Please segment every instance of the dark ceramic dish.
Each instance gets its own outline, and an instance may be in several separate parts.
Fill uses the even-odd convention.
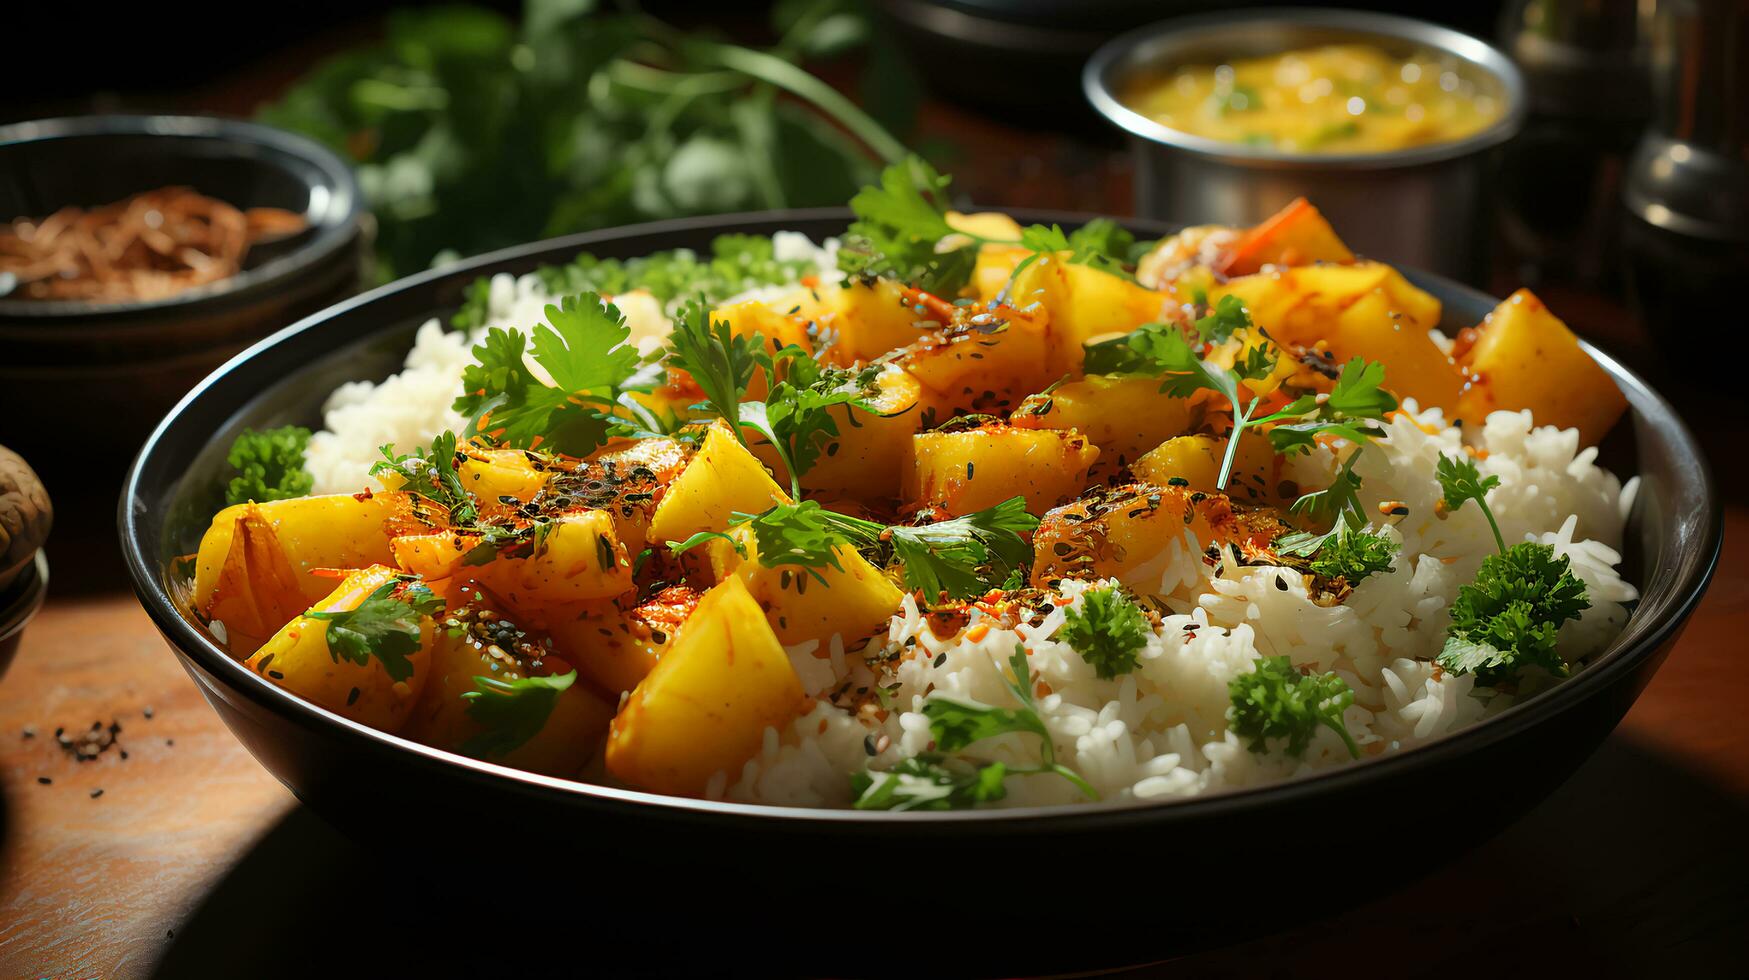
[[[466,285],[480,275],[567,260],[581,249],[622,257],[678,246],[704,247],[715,233],[799,230],[818,238],[843,231],[848,212],[833,210],[690,220],[595,233],[507,250],[378,289],[283,330],[227,364],[186,397],[152,435],[127,478],[119,515],[122,544],[140,600],[214,708],[256,757],[313,808],[387,854],[456,853],[501,832],[539,847],[539,861],[446,862],[443,876],[507,887],[545,884],[572,903],[610,896],[596,928],[634,935],[652,907],[682,906],[688,925],[782,920],[783,944],[758,951],[822,973],[879,972],[848,937],[872,935],[863,923],[915,904],[944,912],[932,944],[951,957],[923,972],[1063,971],[1151,959],[1328,912],[1426,870],[1425,859],[1367,861],[1365,872],[1319,879],[1316,901],[1259,903],[1250,880],[1234,866],[1267,860],[1258,842],[1311,843],[1340,863],[1348,840],[1379,813],[1406,813],[1418,825],[1463,828],[1464,838],[1442,837],[1453,853],[1491,836],[1560,784],[1616,725],[1668,651],[1709,580],[1721,542],[1721,511],[1697,444],[1666,402],[1613,359],[1593,350],[1630,400],[1631,412],[1604,450],[1616,472],[1643,478],[1627,535],[1627,575],[1644,593],[1619,641],[1578,676],[1549,693],[1433,744],[1286,784],[1172,803],[1110,808],[895,814],[776,808],[681,799],[546,778],[446,753],[364,727],[304,702],[245,669],[181,614],[167,584],[173,556],[193,552],[216,504],[226,448],[241,427],[317,422],[319,404],[338,383],[396,371],[419,322],[457,307]],[[1060,938],[1018,945],[954,935],[957,917],[1025,915],[1035,889],[1121,890],[1129,877],[1154,882],[1145,901],[1071,901]],[[1495,301],[1442,279],[1410,274],[1445,303],[1449,326],[1476,323]],[[1076,223],[1076,215],[1024,214],[1019,219]],[[650,956],[685,957],[672,941]],[[1125,918],[1147,922],[1146,929],[1109,928]],[[1026,890],[1010,896],[991,881]]]
[[[46,481],[66,484],[52,464],[70,439],[124,456],[136,450],[156,418],[209,372],[258,339],[356,292],[362,283],[364,253],[360,192],[348,167],[329,150],[306,138],[253,123],[205,117],[99,115],[19,123],[0,127],[0,221],[47,215],[65,206],[95,207],[163,186],[187,186],[240,208],[272,205],[304,216],[310,226],[297,236],[252,248],[239,275],[162,300],[104,303],[0,298],[0,417],[16,419],[56,418],[54,432],[24,426],[0,434],[28,457],[42,461]]]

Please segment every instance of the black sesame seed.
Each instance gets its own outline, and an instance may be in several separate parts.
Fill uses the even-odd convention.
[[[359,688],[355,686],[350,689],[346,702],[347,706],[351,706],[355,704],[360,696],[361,692]]]
[[[105,791],[99,787],[90,791],[90,798],[95,799],[101,797]]]
[[[947,658],[947,653],[944,651],[937,656],[933,662],[933,667],[940,668],[945,662]]]
[[[37,782],[42,785],[51,785],[53,781],[51,777],[43,776],[37,777]]]
[[[876,736],[872,733],[865,736],[864,743],[865,754],[871,757],[873,757],[879,754],[876,745]]]

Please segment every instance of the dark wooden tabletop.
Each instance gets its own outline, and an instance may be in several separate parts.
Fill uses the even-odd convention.
[[[0,977],[280,976],[287,947],[332,946],[336,973],[351,975],[493,976],[493,962],[470,937],[482,932],[475,898],[447,902],[417,890],[294,800],[219,723],[120,581],[110,535],[111,504],[102,500],[62,511],[50,550],[57,586],[0,689],[0,789],[8,818],[0,890]],[[1664,667],[1614,735],[1560,790],[1507,831],[1444,863],[1427,848],[1428,876],[1361,908],[1326,917],[1311,894],[1296,927],[1266,939],[1136,969],[1135,976],[1326,976],[1368,966],[1394,975],[1468,977],[1491,973],[1614,976],[1749,976],[1749,722],[1749,646],[1749,500],[1730,446],[1741,406],[1684,406],[1709,445],[1727,497],[1725,551],[1714,584]],[[977,199],[1008,205],[1128,212],[1128,179],[1121,154],[1074,139],[1042,138],[933,104],[924,125],[972,150],[954,167]],[[1545,298],[1580,330],[1630,354],[1652,347],[1620,304],[1592,290],[1547,284]],[[95,725],[104,732],[118,725],[113,745],[88,762],[58,744],[57,728],[75,742]],[[346,936],[366,927],[381,941],[368,952],[347,949]],[[240,112],[245,94],[208,95],[205,107]],[[1438,813],[1412,819],[1410,837],[1436,834]]]

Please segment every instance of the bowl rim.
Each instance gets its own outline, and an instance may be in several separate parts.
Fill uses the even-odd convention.
[[[136,595],[173,650],[229,691],[291,721],[310,735],[313,728],[374,750],[405,753],[405,760],[502,790],[549,796],[568,805],[649,815],[653,806],[664,816],[697,815],[764,826],[775,819],[796,827],[825,824],[885,833],[905,827],[966,830],[986,823],[1037,824],[1060,830],[1095,831],[1169,819],[1211,817],[1289,801],[1308,801],[1485,748],[1574,709],[1605,691],[1674,638],[1702,596],[1716,568],[1722,543],[1723,511],[1711,469],[1694,436],[1666,400],[1621,362],[1585,341],[1580,342],[1622,388],[1636,414],[1645,405],[1680,453],[1691,460],[1705,512],[1705,545],[1683,577],[1672,583],[1670,611],[1627,645],[1618,642],[1562,685],[1434,741],[1281,782],[1192,797],[1088,806],[1069,804],[992,810],[892,812],[756,804],[686,798],[541,775],[435,748],[353,721],[304,700],[249,670],[183,617],[164,586],[158,555],[162,543],[145,540],[140,521],[148,504],[140,488],[146,465],[186,412],[230,372],[330,320],[446,279],[492,275],[496,266],[550,260],[534,257],[668,234],[770,231],[808,222],[851,220],[847,207],[764,211],[668,220],[595,231],[506,248],[380,286],[287,326],[236,355],[193,388],[156,426],[130,465],[118,503],[118,530],[125,563]],[[1485,294],[1439,276],[1404,269],[1406,276],[1482,305],[1497,302]],[[1019,220],[1054,221],[1068,226],[1100,216],[1087,213],[1011,209]],[[1174,228],[1162,222],[1126,218],[1126,227],[1156,235]]]
[[[39,119],[0,125],[0,150],[18,145],[51,141],[127,136],[165,137],[250,147],[304,162],[322,176],[309,186],[323,188],[328,197],[322,221],[313,225],[314,234],[291,251],[233,276],[166,297],[118,302],[83,300],[29,300],[0,297],[0,320],[60,327],[58,321],[73,319],[116,318],[226,304],[273,290],[331,259],[362,233],[363,193],[350,166],[329,148],[308,137],[256,122],[219,116],[152,114],[100,114]]]
[[[1452,28],[1409,17],[1355,9],[1266,7],[1177,17],[1147,25],[1115,37],[1096,50],[1082,70],[1082,93],[1104,119],[1140,140],[1199,157],[1248,168],[1275,170],[1394,170],[1429,165],[1479,153],[1507,141],[1521,129],[1528,114],[1527,88],[1522,72],[1506,54],[1488,42]],[[1490,126],[1461,139],[1374,153],[1321,154],[1291,153],[1200,136],[1166,126],[1126,105],[1111,88],[1115,74],[1131,69],[1127,62],[1138,48],[1163,36],[1190,39],[1236,26],[1261,24],[1326,28],[1367,36],[1412,42],[1456,58],[1499,81],[1506,101],[1505,111]]]

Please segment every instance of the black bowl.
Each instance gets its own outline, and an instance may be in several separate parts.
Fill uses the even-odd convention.
[[[1172,953],[1297,922],[1381,891],[1502,828],[1562,782],[1617,724],[1672,645],[1711,576],[1721,541],[1721,509],[1698,446],[1666,402],[1616,361],[1592,349],[1628,397],[1632,414],[1607,447],[1617,467],[1643,477],[1628,532],[1628,575],[1644,592],[1619,640],[1585,670],[1553,691],[1435,743],[1286,784],[1158,805],[899,814],[776,808],[690,800],[547,778],[439,751],[351,722],[297,698],[242,667],[182,614],[166,585],[172,558],[194,550],[215,506],[226,447],[241,427],[314,422],[326,392],[345,380],[381,378],[397,368],[419,322],[453,309],[474,277],[570,259],[580,249],[623,258],[675,246],[704,247],[715,233],[799,230],[817,238],[842,232],[849,214],[838,209],[676,221],[581,235],[499,252],[377,289],[275,334],[210,376],[162,422],[132,466],[120,505],[120,534],[134,585],[146,609],[214,708],[256,757],[311,807],[388,855],[449,855],[502,834],[528,851],[439,865],[441,876],[483,888],[545,888],[570,907],[612,895],[597,928],[634,936],[642,923],[686,921],[687,929],[747,921],[783,931],[783,942],[757,951],[820,972],[882,972],[856,938],[896,916],[923,934],[892,944],[951,954],[920,972],[1084,969]],[[1445,303],[1450,326],[1476,323],[1495,301],[1432,275],[1410,274]],[[1350,841],[1388,822],[1428,840],[1411,859],[1385,860],[1382,840]],[[1024,925],[1045,889],[1076,895],[1035,938]],[[1007,939],[955,934],[966,917],[1008,919]],[[1075,223],[1085,216],[1022,213],[1019,219]],[[647,956],[686,956],[689,944],[669,942]],[[1127,896],[1129,878],[1150,883],[1145,902]]]
[[[0,298],[0,417],[14,420],[4,433],[7,442],[43,465],[45,480],[65,485],[89,475],[89,459],[76,474],[56,472],[55,461],[69,455],[58,451],[72,441],[124,458],[141,444],[152,422],[209,372],[261,337],[336,302],[361,288],[364,257],[360,191],[348,167],[332,152],[309,139],[257,124],[207,117],[101,115],[28,122],[0,127],[0,220],[49,214],[64,206],[97,206],[168,185],[186,186],[239,207],[272,206],[302,214],[311,226],[298,236],[250,249],[243,271],[229,279],[160,300],[113,303]]]

